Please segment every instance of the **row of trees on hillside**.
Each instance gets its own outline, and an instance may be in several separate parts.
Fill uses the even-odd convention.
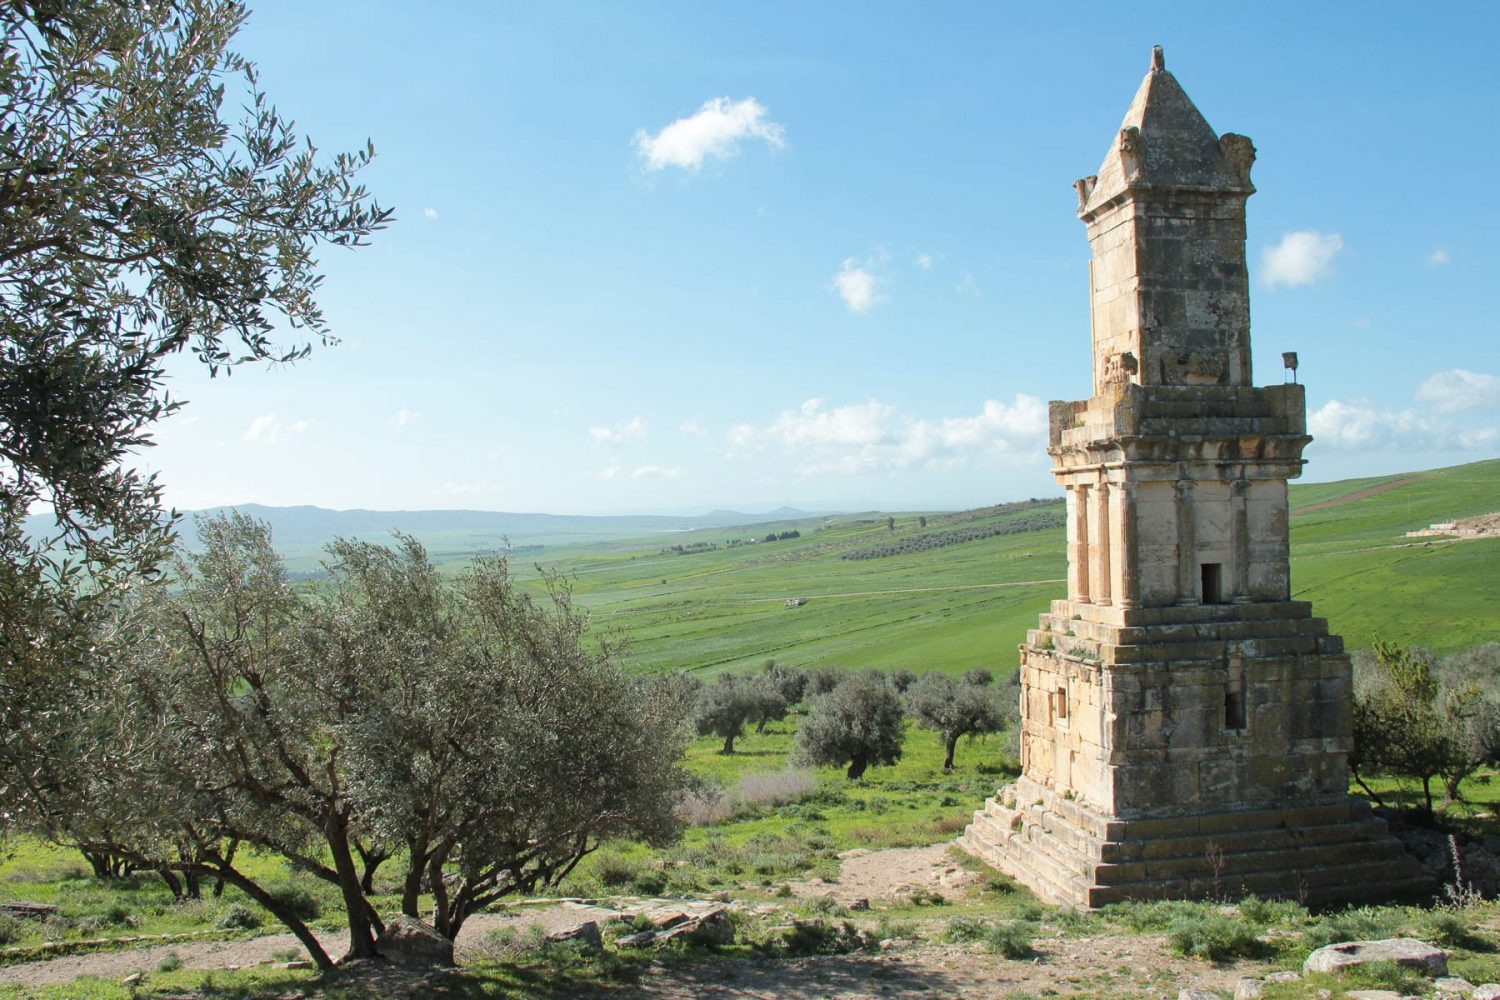
[[[329,547],[329,584],[313,593],[290,586],[265,525],[237,515],[199,522],[202,551],[175,561],[172,586],[146,586],[119,603],[107,625],[74,647],[67,730],[55,729],[48,744],[3,743],[3,771],[26,779],[5,788],[9,819],[49,839],[168,876],[212,877],[236,886],[287,925],[321,966],[331,961],[298,913],[236,862],[235,847],[252,845],[338,887],[346,910],[353,956],[374,956],[382,920],[369,899],[374,865],[400,859],[403,912],[417,917],[421,895],[431,893],[432,925],[451,940],[470,915],[504,895],[554,885],[605,838],[629,837],[660,845],[677,836],[675,809],[692,781],[683,767],[688,704],[670,682],[625,676],[606,647],[590,644],[565,586],[553,577],[539,601],[515,587],[503,557],[478,558],[453,580],[440,577],[417,542],[404,537],[393,547],[341,540]]]
[[[978,667],[959,679],[934,671],[920,677],[907,670],[849,672],[827,667],[808,671],[768,661],[761,671],[741,674],[725,673],[708,683],[687,681],[694,689],[692,726],[700,736],[712,735],[724,740],[721,753],[734,753],[734,745],[752,723],[760,734],[768,722],[783,720],[800,701],[806,703],[806,715],[797,728],[798,761],[812,765],[846,766],[849,778],[858,778],[872,765],[894,763],[901,755],[905,718],[912,715],[918,727],[937,732],[945,750],[944,769],[952,769],[958,740],[1014,729],[1019,714],[1015,677],[997,688],[990,671]]]

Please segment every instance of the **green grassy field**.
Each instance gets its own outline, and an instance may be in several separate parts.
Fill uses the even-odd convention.
[[[1028,515],[1000,510],[929,516],[925,531],[914,514],[897,514],[895,531],[888,530],[885,514],[778,523],[776,530],[798,529],[800,539],[750,545],[743,530],[719,529],[549,552],[548,566],[574,578],[578,601],[592,613],[595,626],[627,640],[629,661],[643,670],[744,668],[771,658],[797,665],[930,669],[958,673],[978,665],[1005,671],[1014,664],[1016,646],[1051,600],[1063,596],[1066,565],[1061,527],[992,537],[925,551],[861,560],[841,558],[861,549],[975,525],[999,525]],[[1442,654],[1500,638],[1500,541],[1407,540],[1403,533],[1437,521],[1500,510],[1500,460],[1416,474],[1292,487],[1293,592],[1297,599],[1310,600],[1351,649],[1368,648],[1376,637],[1424,645]],[[669,546],[716,545],[706,551],[677,554]],[[531,572],[524,557],[515,560],[523,578]],[[1357,498],[1350,497],[1393,483],[1400,485]],[[805,599],[800,607],[787,607],[787,598]]]

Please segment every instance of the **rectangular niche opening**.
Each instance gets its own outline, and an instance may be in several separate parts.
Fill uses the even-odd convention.
[[[1225,728],[1229,730],[1244,730],[1246,726],[1245,699],[1243,691],[1235,689],[1228,689],[1225,695]]]
[[[1222,563],[1203,563],[1200,567],[1201,591],[1201,602],[1205,604],[1215,604],[1224,603],[1224,598],[1222,584]]]
[[[1068,707],[1067,686],[1059,686],[1056,691],[1055,696],[1055,715],[1056,721],[1060,724],[1066,724],[1068,717]]]

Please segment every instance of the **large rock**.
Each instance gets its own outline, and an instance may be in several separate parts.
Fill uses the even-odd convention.
[[[1219,995],[1212,991],[1200,988],[1189,987],[1180,990],[1178,996],[1178,1000],[1220,1000]]]
[[[1304,972],[1336,972],[1359,965],[1377,962],[1393,962],[1399,965],[1422,969],[1430,976],[1442,976],[1447,974],[1447,953],[1429,944],[1410,938],[1400,938],[1374,941],[1358,941],[1328,945],[1313,952],[1304,963]]]
[[[1471,1000],[1500,1000],[1500,984],[1487,983],[1481,985],[1476,988],[1471,996]]]
[[[720,907],[696,916],[692,916],[673,925],[669,929],[658,934],[657,941],[664,942],[670,940],[681,940],[696,944],[728,945],[734,942],[734,924],[726,908]]]
[[[552,932],[547,935],[545,940],[549,943],[575,943],[586,950],[595,951],[603,950],[603,939],[599,924],[595,921],[587,921],[574,927]]]
[[[453,943],[430,925],[416,918],[403,914],[388,923],[377,939],[377,950],[388,960],[398,965],[414,967],[454,966]]]

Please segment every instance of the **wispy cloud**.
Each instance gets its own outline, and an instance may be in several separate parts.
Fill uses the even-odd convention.
[[[657,465],[642,465],[630,470],[615,461],[606,467],[591,474],[591,478],[608,481],[626,479],[677,478],[684,474],[680,468]]]
[[[657,465],[646,465],[635,468],[630,474],[633,479],[654,478],[665,478],[670,479],[679,478],[682,474],[682,470],[678,467],[673,467]]]
[[[1434,266],[1442,266],[1450,263],[1450,254],[1448,250],[1444,248],[1437,248],[1430,253],[1427,259],[1429,265]]]
[[[736,155],[742,142],[748,139],[758,139],[775,151],[786,145],[784,126],[769,120],[767,109],[751,96],[736,102],[721,96],[705,102],[695,114],[672,122],[653,135],[643,130],[636,131],[634,143],[647,168],[656,172],[671,166],[697,171],[707,159],[726,159]]]
[[[390,423],[398,429],[407,427],[421,417],[423,414],[404,408],[397,410],[391,419]]]
[[[922,271],[928,271],[932,270],[936,262],[934,257],[931,253],[923,252],[914,257],[913,264]]]
[[[311,426],[310,422],[304,419],[289,421],[282,420],[273,413],[255,417],[243,435],[243,440],[250,442],[259,442],[274,443],[286,436],[303,433]]]
[[[794,409],[785,410],[764,428],[742,423],[730,429],[731,456],[766,446],[779,446],[793,458],[798,474],[806,477],[831,474],[850,474],[917,467],[933,469],[954,468],[984,454],[1032,453],[1041,446],[1047,422],[1046,405],[1038,398],[1019,393],[1011,404],[987,400],[977,414],[933,420],[913,418],[876,399],[830,408],[821,398],[810,399]]]
[[[1264,251],[1261,268],[1261,280],[1269,289],[1281,285],[1292,287],[1313,284],[1332,274],[1332,260],[1343,248],[1342,238],[1336,233],[1327,234],[1312,230],[1285,233],[1280,242]]]
[[[705,430],[697,418],[687,418],[680,423],[679,428],[680,432],[695,437],[702,437],[706,434]]]
[[[1420,384],[1415,394],[1417,400],[1428,404],[1438,413],[1448,413],[1489,409],[1500,409],[1500,377],[1490,374],[1478,373],[1464,369],[1453,369],[1432,375]]]
[[[632,440],[642,437],[646,432],[646,423],[641,417],[637,416],[625,423],[616,425],[614,427],[594,426],[588,429],[589,436],[597,443],[612,446],[621,446]]]
[[[439,212],[435,208],[429,207],[423,208],[423,217],[428,220],[435,220],[439,218]]]

